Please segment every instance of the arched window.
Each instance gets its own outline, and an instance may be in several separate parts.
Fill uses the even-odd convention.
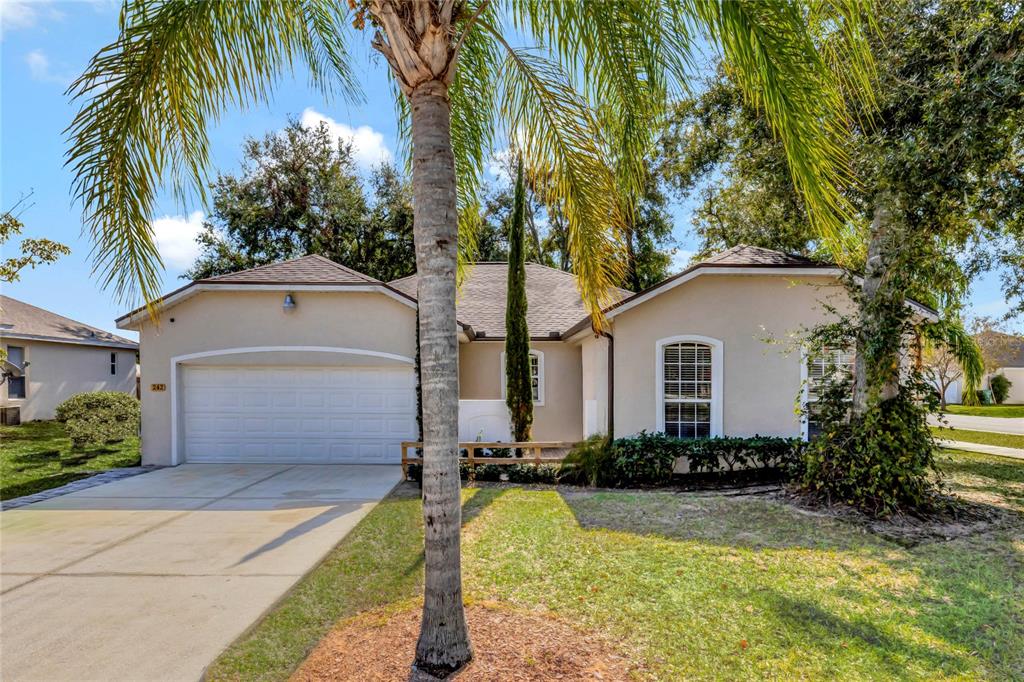
[[[697,438],[721,435],[721,397],[722,386],[721,343],[716,340],[702,337],[675,337],[658,341],[659,400],[658,407],[658,429],[670,436],[681,438]]]

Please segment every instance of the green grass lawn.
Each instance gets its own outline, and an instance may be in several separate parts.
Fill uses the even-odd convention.
[[[106,469],[138,465],[140,461],[139,440],[135,438],[102,446],[73,450],[62,425],[52,421],[35,421],[16,426],[0,426],[0,499],[10,499],[56,487]]]
[[[1012,418],[1024,418],[1024,405],[1002,405],[976,406],[948,405],[945,411],[950,414],[976,416],[982,416]]]
[[[945,453],[939,458],[953,492],[1012,511],[1007,522],[982,534],[906,547],[834,518],[804,513],[772,499],[688,493],[574,491],[483,487],[464,490],[464,582],[468,601],[494,600],[514,609],[550,611],[582,627],[612,636],[634,660],[641,661],[649,679],[1024,679],[1024,462],[967,453]],[[274,611],[216,661],[207,675],[212,680],[284,680],[335,622],[366,609],[390,605],[397,609],[415,605],[422,581],[420,504],[417,490],[409,484],[385,499]]]
[[[989,432],[939,427],[931,427],[932,433],[938,438],[956,441],[1024,449],[1024,436],[1020,435]]]

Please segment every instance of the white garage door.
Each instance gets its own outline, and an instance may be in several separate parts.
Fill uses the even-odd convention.
[[[184,368],[182,400],[185,460],[193,462],[400,463],[400,441],[416,438],[414,374],[412,368],[339,367],[195,367]]]

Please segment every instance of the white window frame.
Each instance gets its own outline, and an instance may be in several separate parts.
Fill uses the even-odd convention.
[[[810,395],[809,370],[809,362],[810,354],[806,346],[802,346],[800,354],[801,402],[801,439],[805,442],[809,440],[809,405],[817,400],[811,400]],[[855,361],[854,355],[851,364],[851,372],[854,371]],[[833,352],[837,349],[829,349]]]
[[[545,375],[544,352],[530,348],[530,355],[538,357],[538,399],[533,401],[534,406],[544,406],[545,402]],[[500,381],[501,391],[500,393],[502,401],[506,399],[506,353],[502,350],[500,358]]]
[[[7,388],[5,390],[7,400],[13,402],[23,402],[28,400],[29,384],[26,367],[25,366],[28,361],[28,347],[23,345],[11,344],[6,344],[5,349],[6,355],[9,361],[10,347],[21,348],[22,357],[22,361],[19,367],[22,371],[23,385],[24,389],[22,397],[11,397],[9,390],[10,385],[9,381],[4,383]]]
[[[110,368],[109,366],[111,376],[117,376],[117,359],[118,355],[116,351],[111,351],[110,356]]]
[[[664,346],[682,342],[697,343],[710,346],[712,358],[712,384],[710,437],[719,437],[724,435],[723,431],[724,347],[722,341],[711,337],[687,334],[668,337],[657,340],[655,345],[656,423],[656,430],[665,434],[665,397],[664,374]]]

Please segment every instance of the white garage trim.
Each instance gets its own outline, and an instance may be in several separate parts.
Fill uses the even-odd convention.
[[[259,346],[257,347],[241,347],[221,349],[184,354],[172,357],[170,361],[171,440],[171,466],[180,464],[179,421],[179,398],[178,394],[179,382],[178,367],[183,362],[203,358],[239,354],[251,354],[273,352],[315,352],[357,355],[384,358],[410,365],[415,365],[414,358],[385,352],[363,349],[340,347],[312,346]]]

